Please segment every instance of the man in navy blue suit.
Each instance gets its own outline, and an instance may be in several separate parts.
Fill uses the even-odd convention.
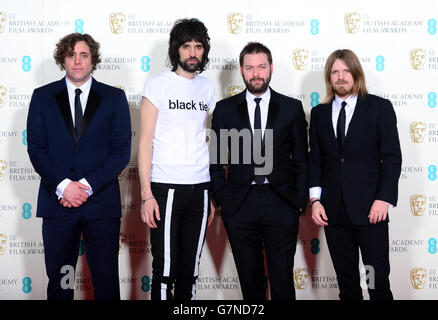
[[[91,75],[100,61],[99,44],[88,34],[73,33],[60,40],[56,47],[54,57],[61,70],[65,70],[66,76],[62,79],[35,89],[30,103],[27,124],[28,153],[33,166],[41,177],[38,199],[37,216],[43,218],[42,232],[45,251],[45,262],[48,278],[47,299],[71,300],[74,296],[74,282],[65,280],[68,270],[74,270],[77,262],[81,236],[83,236],[85,251],[91,275],[95,299],[120,299],[118,268],[118,260],[121,205],[118,175],[127,164],[130,158],[131,138],[131,129],[129,108],[126,97],[123,91],[96,81]]]

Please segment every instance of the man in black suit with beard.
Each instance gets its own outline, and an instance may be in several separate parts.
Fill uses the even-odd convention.
[[[390,290],[389,275],[390,270],[389,257],[388,209],[397,204],[398,186],[402,159],[396,123],[396,116],[390,101],[367,93],[364,72],[356,55],[350,50],[335,50],[328,58],[325,66],[326,98],[324,102],[311,110],[310,132],[309,182],[310,190],[310,204],[313,220],[316,225],[324,226],[327,243],[337,276],[341,300],[363,300],[360,283],[359,262],[359,248],[362,255],[363,262],[369,272],[370,281],[368,290],[371,300],[394,299]]]
[[[307,125],[301,102],[276,92],[269,87],[273,67],[271,52],[265,45],[253,41],[244,47],[240,55],[240,70],[247,89],[242,92],[220,101],[216,105],[212,120],[212,129],[216,140],[211,151],[212,163],[210,167],[212,192],[216,203],[221,209],[223,220],[231,246],[239,277],[244,300],[266,300],[266,287],[263,249],[265,249],[269,279],[271,298],[285,300],[295,299],[295,290],[293,282],[293,268],[300,213],[306,205],[307,195]],[[225,164],[230,165],[227,178],[224,169]]]

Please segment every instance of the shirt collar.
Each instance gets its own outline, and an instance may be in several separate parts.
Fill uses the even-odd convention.
[[[335,98],[333,102],[333,106],[337,109],[339,109],[341,108],[341,104],[344,100],[347,104],[347,107],[351,107],[353,109],[355,108],[357,101],[358,96],[356,95],[352,95],[348,96],[345,100],[340,98],[339,96],[335,94]]]
[[[68,91],[74,93],[77,88],[81,89],[82,93],[88,93],[91,87],[92,82],[92,78],[90,75],[90,79],[85,82],[82,86],[78,87],[77,87],[72,83],[69,81],[67,77],[65,77],[66,84]]]
[[[268,88],[265,93],[264,93],[260,96],[256,96],[251,93],[247,90],[246,91],[246,98],[248,102],[254,102],[254,99],[257,98],[261,98],[263,102],[268,103],[269,103],[271,95],[270,89],[268,86]]]

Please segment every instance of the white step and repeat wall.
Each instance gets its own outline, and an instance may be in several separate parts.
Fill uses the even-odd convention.
[[[33,169],[26,151],[26,120],[29,102],[34,88],[61,78],[63,74],[57,67],[52,56],[55,45],[60,38],[72,32],[89,33],[101,44],[102,61],[94,75],[98,80],[124,89],[129,100],[132,124],[132,147],[131,160],[119,177],[121,186],[123,213],[120,241],[120,282],[122,299],[150,299],[151,255],[148,229],[141,221],[139,215],[140,194],[137,159],[140,94],[144,81],[165,69],[169,32],[176,18],[197,17],[207,25],[211,39],[210,65],[204,75],[215,83],[217,100],[241,91],[244,87],[239,71],[238,54],[247,41],[261,41],[273,52],[274,72],[271,85],[275,90],[302,100],[308,121],[311,108],[324,99],[323,69],[326,57],[337,48],[350,48],[359,56],[366,74],[369,92],[391,99],[397,114],[403,159],[398,206],[390,211],[390,249],[392,290],[396,299],[438,299],[438,256],[437,251],[438,227],[438,109],[437,104],[438,82],[438,2],[422,0],[408,2],[392,1],[349,1],[327,0],[303,1],[253,0],[229,1],[181,1],[163,0],[158,2],[135,0],[78,1],[72,2],[54,0],[0,0],[0,299],[45,299],[46,280],[40,219],[35,217],[39,177]],[[337,282],[322,229],[313,225],[307,212],[301,219],[295,266],[291,274],[295,281],[298,299],[338,299]],[[225,230],[219,216],[208,230],[201,261],[197,293],[197,299],[241,299],[240,286]],[[76,299],[92,299],[92,285],[82,245],[76,274]]]

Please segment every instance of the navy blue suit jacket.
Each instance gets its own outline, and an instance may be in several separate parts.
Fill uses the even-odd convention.
[[[118,175],[127,164],[130,158],[131,138],[131,129],[129,107],[124,92],[120,89],[98,82],[93,78],[84,116],[85,128],[83,135],[76,142],[74,138],[74,129],[65,80],[64,78],[36,89],[33,93],[29,109],[27,123],[27,131],[28,153],[33,166],[41,178],[38,199],[37,217],[53,217],[60,218],[70,213],[74,210],[82,210],[86,217],[92,219],[112,218],[121,216],[121,206]],[[78,208],[68,208],[61,206],[55,193],[57,185],[66,178],[77,181],[84,177],[92,188],[94,192],[83,205]]]

